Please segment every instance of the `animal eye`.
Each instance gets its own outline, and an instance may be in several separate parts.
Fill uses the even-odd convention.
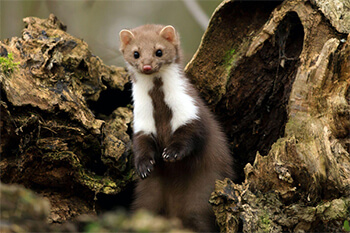
[[[157,57],[161,57],[163,54],[162,55],[162,50],[158,49],[155,54],[156,54]]]
[[[140,55],[139,52],[135,51],[134,54],[134,58],[137,59],[141,56]]]

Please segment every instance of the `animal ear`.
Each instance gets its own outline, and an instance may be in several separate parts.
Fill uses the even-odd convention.
[[[121,43],[121,47],[124,48],[125,48],[125,46],[129,44],[132,40],[133,39],[135,38],[133,33],[129,30],[124,29],[122,30],[121,30],[119,34]]]
[[[160,36],[161,36],[170,42],[174,44],[177,44],[178,40],[176,31],[174,27],[170,25],[166,26],[160,31]]]

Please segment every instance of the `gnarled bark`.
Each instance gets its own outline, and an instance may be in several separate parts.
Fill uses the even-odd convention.
[[[35,190],[50,199],[52,207],[50,218],[52,222],[61,222],[83,213],[94,213],[98,205],[98,194],[114,195],[120,192],[134,178],[130,163],[131,147],[129,129],[132,118],[132,111],[128,105],[130,100],[128,75],[123,68],[105,66],[99,57],[93,55],[85,42],[72,36],[65,32],[66,28],[53,14],[47,20],[31,17],[23,19],[26,25],[21,38],[14,38],[0,42],[1,56],[6,59],[10,53],[19,65],[11,70],[0,71],[1,87],[1,138],[0,149],[2,154],[0,164],[1,178],[2,182],[23,184],[27,187]],[[106,94],[110,99],[106,101]],[[105,111],[94,111],[102,109]]]
[[[234,232],[239,231],[247,232],[258,231],[274,232],[289,231],[341,231],[345,219],[349,219],[350,196],[350,158],[349,154],[350,114],[349,88],[350,84],[350,52],[349,21],[333,17],[334,5],[325,1],[311,1],[289,0],[281,4],[276,2],[224,1],[216,11],[204,36],[200,47],[192,61],[188,65],[186,71],[219,116],[229,137],[234,154],[241,165],[249,162],[244,169],[244,182],[240,185],[228,180],[218,182],[211,199],[222,231]],[[346,6],[347,2],[343,0],[343,12],[336,12],[344,17],[349,15]]]

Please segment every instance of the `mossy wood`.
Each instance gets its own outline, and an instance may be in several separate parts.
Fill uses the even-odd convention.
[[[133,178],[130,161],[131,143],[129,134],[132,117],[132,111],[130,107],[130,85],[127,73],[123,68],[105,66],[100,58],[92,54],[85,42],[68,34],[65,27],[53,14],[48,19],[24,18],[25,27],[20,38],[15,37],[0,42],[1,62],[1,137],[0,150],[2,155],[0,163],[1,181],[8,183],[19,183],[40,193],[48,198],[52,205],[50,218],[51,222],[61,222],[83,213],[95,213],[99,194],[110,195],[119,193]]]
[[[199,49],[193,59],[186,67],[186,71],[220,119],[229,138],[232,150],[239,163],[243,184],[234,184],[231,180],[219,181],[210,201],[213,205],[222,232],[275,232],[342,231],[346,220],[350,219],[350,93],[350,3],[346,1],[311,1],[291,0],[282,2],[224,1],[217,9],[212,17]]]

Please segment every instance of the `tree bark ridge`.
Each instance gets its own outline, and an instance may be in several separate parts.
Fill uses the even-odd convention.
[[[275,2],[262,6],[257,2],[226,1],[222,3],[213,15],[198,51],[190,63],[186,66],[186,71],[212,108],[220,118],[231,143],[233,153],[240,166],[248,163],[242,171],[243,184],[236,184],[229,180],[219,181],[211,199],[220,226],[222,231],[233,232],[241,231],[246,232],[258,231],[270,232],[293,231],[341,231],[348,214],[350,190],[350,160],[349,151],[350,119],[349,90],[350,83],[349,66],[350,48],[348,31],[342,29],[349,21],[336,20],[331,14],[321,14],[328,10],[333,12],[333,6],[328,7],[324,1],[313,1],[289,0],[279,5]],[[255,19],[264,19],[265,24],[255,24]],[[215,43],[221,38],[221,43]]]

